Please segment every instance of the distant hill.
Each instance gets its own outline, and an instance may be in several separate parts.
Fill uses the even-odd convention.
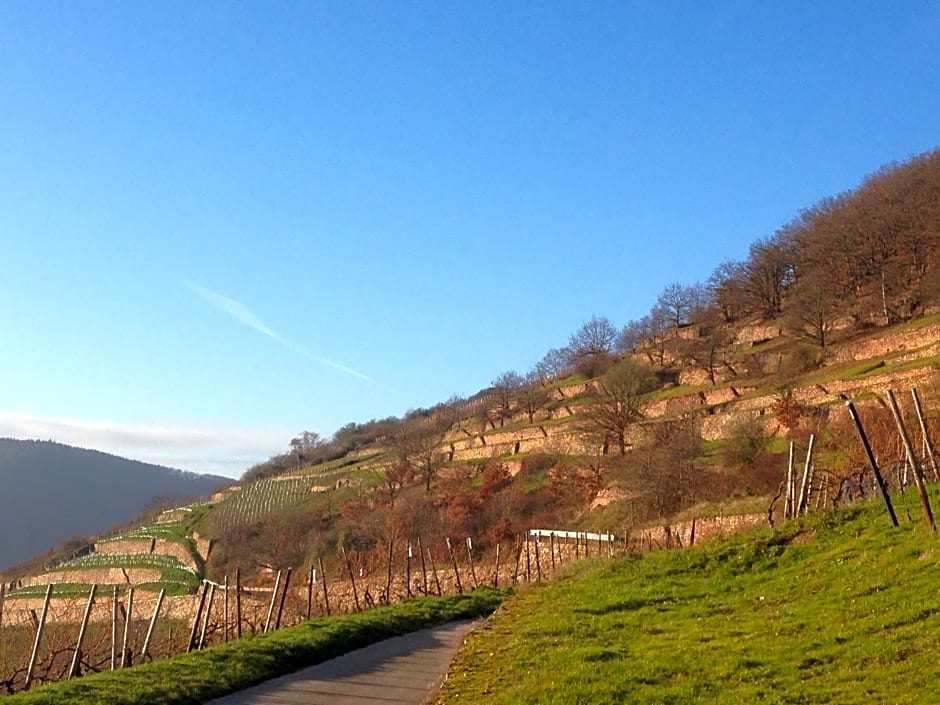
[[[72,447],[49,441],[0,440],[0,566],[1,570],[51,549],[69,536],[91,535],[136,517],[157,496],[184,498],[208,496],[217,488],[232,481],[219,476],[201,475],[131,460],[100,452]]]

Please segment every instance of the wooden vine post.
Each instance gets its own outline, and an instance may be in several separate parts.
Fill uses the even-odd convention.
[[[406,560],[406,598],[412,598],[411,579],[412,545],[410,541],[407,543]]]
[[[276,632],[280,627],[284,608],[288,593],[289,586],[292,574],[292,567],[288,567],[285,577],[282,593],[276,618],[274,628]]]
[[[531,566],[530,543],[530,534],[527,532],[525,536],[525,558],[526,578],[526,582],[531,582]]]
[[[224,592],[223,613],[223,642],[228,644],[229,638],[229,626],[230,622],[229,607],[229,579],[227,573],[224,577],[223,588]]]
[[[204,647],[214,599],[216,586],[214,582],[209,585],[209,590],[206,604],[203,616],[200,635],[198,642],[197,649],[201,651]]]
[[[429,587],[424,553],[422,540],[419,534],[417,538],[418,550],[421,560],[423,583],[423,588],[425,597],[429,594]]]
[[[320,572],[323,588],[325,612],[325,616],[330,616],[330,609],[327,579],[323,566],[321,558],[318,556],[317,560],[319,572]]]
[[[915,481],[927,523],[932,531],[936,531],[936,525],[930,503],[925,484],[923,471],[919,460],[915,453],[893,391],[889,389],[887,393],[889,404],[907,454],[909,462],[914,472]]]
[[[309,571],[308,587],[307,592],[306,622],[311,620],[312,613],[313,593],[316,581],[316,568],[311,564]]]
[[[165,589],[160,589],[156,603],[148,628],[141,651],[140,656],[141,663],[145,660],[147,656],[153,633],[162,603],[165,597]]]
[[[263,633],[268,633],[275,605],[277,600],[282,571],[278,570],[276,577],[274,586],[272,590],[271,601],[270,601],[263,629]]]
[[[498,588],[499,577],[500,557],[500,544],[501,543],[497,542],[495,552],[495,556],[493,578],[493,587]]]
[[[799,497],[796,508],[796,514],[798,515],[805,512],[807,508],[808,496],[810,485],[810,472],[815,438],[814,434],[810,434],[809,439],[807,453],[802,480]]]
[[[794,442],[790,440],[789,447],[789,456],[786,483],[786,493],[784,514],[784,518],[787,519],[794,517]]]
[[[241,593],[240,567],[236,567],[235,574],[235,592],[236,622],[236,638],[241,640],[242,634],[242,616]]]
[[[110,670],[115,671],[117,664],[117,641],[118,619],[118,588],[115,584],[112,589],[112,619],[111,642],[111,651]]]
[[[428,547],[427,552],[428,557],[435,580],[437,591],[438,596],[441,596],[443,594],[442,589],[442,585],[440,579],[439,573],[434,562],[433,555],[430,547]]]
[[[389,539],[388,543],[387,566],[385,597],[385,605],[391,605],[392,566],[394,545],[393,540]],[[407,573],[410,577],[410,568]],[[410,591],[410,585],[409,587],[409,593]]]
[[[463,594],[463,588],[460,578],[459,571],[455,556],[452,547],[451,541],[449,537],[445,537],[445,541],[454,571],[458,593]]]
[[[877,483],[887,512],[892,525],[896,527],[899,525],[884,479],[879,469],[869,442],[855,407],[851,400],[846,395],[839,395],[844,401],[857,430],[862,445],[871,468],[874,474]]]
[[[190,635],[187,647],[187,654],[195,648],[197,635],[200,619],[205,601],[207,596],[209,585],[207,581],[203,581],[202,588],[190,632]]]
[[[935,454],[922,411],[919,396],[916,388],[911,389],[915,410],[921,430],[924,444],[933,472],[935,480],[940,480],[940,471]]]
[[[48,611],[53,589],[53,583],[47,585],[41,614],[38,621],[36,635],[27,669],[24,686],[24,690],[28,690],[32,682],[33,674]]]
[[[541,582],[542,576],[541,568],[540,563],[540,535],[536,534],[533,541],[534,547],[535,558],[536,568],[537,582]]]
[[[127,593],[126,609],[124,616],[124,628],[121,653],[120,668],[124,668],[131,665],[130,660],[129,644],[130,628],[133,616],[133,609],[134,587],[130,586]]]
[[[361,611],[360,602],[359,603],[358,593],[352,567],[346,550],[344,546],[341,546],[341,550],[343,555],[344,561],[346,565],[349,578],[351,583],[356,611]]]
[[[97,589],[97,584],[92,584],[89,595],[80,625],[76,644],[71,664],[69,669],[67,678],[71,679],[79,675],[79,669],[82,653],[82,646],[92,608],[94,604],[95,593]]]
[[[466,544],[468,556],[468,561],[470,569],[473,588],[478,589],[479,585],[477,580],[473,558],[472,538],[468,536],[466,539]]]

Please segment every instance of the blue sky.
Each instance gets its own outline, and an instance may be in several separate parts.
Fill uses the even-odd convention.
[[[621,324],[646,313],[665,284],[704,280],[722,259],[745,257],[748,246],[820,198],[855,186],[876,168],[940,145],[940,5],[928,2],[878,3],[444,3],[101,2],[0,2],[0,436],[51,438],[189,469],[238,475],[253,463],[287,449],[291,436],[306,428],[328,435],[343,424],[391,415],[477,391],[507,369],[524,372],[593,314]]]

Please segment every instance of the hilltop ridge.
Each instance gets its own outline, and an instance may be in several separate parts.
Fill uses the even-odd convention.
[[[175,502],[194,497],[206,497],[221,485],[229,484],[232,480],[217,476],[201,475],[127,459],[93,450],[81,449],[49,441],[31,441],[0,438],[0,476],[4,489],[0,502],[0,535],[5,537],[0,548],[0,567],[7,568],[18,562],[48,551],[70,537],[85,537],[102,532],[118,523],[126,523],[141,513],[152,501]]]

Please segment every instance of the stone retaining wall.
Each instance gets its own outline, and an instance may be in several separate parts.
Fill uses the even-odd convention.
[[[699,518],[694,520],[695,531],[694,544],[725,537],[733,534],[767,525],[767,518],[765,514],[722,516],[710,518]],[[692,545],[693,519],[675,524],[633,531],[629,534],[631,541],[640,548],[673,548]]]
[[[161,539],[125,539],[114,541],[107,541],[96,543],[94,548],[96,553],[112,555],[129,555],[154,554],[171,556],[176,558],[185,566],[197,571],[196,562],[186,546],[178,542]],[[197,549],[202,557],[206,559],[209,549],[209,542],[203,539],[197,539]]]
[[[21,582],[23,586],[47,585],[51,583],[80,583],[108,585],[122,585],[155,582],[161,580],[161,573],[158,569],[146,568],[127,568],[112,567],[108,568],[92,568],[81,570],[65,570],[53,571],[34,576],[23,578]]]

